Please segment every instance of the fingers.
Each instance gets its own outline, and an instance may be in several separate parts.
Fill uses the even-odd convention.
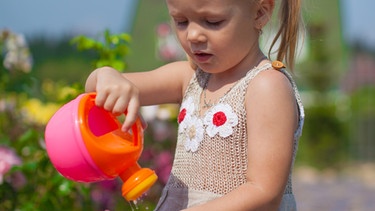
[[[96,73],[90,81],[91,83],[95,83],[96,98],[95,101],[96,106],[101,107],[115,115],[125,114],[123,112],[127,111],[126,117],[122,127],[122,131],[128,131],[137,119],[138,117],[138,111],[140,106],[139,95],[139,91],[135,85],[133,84],[117,71],[111,68],[101,68],[96,71]]]
[[[96,106],[100,107],[104,107],[104,105],[106,101],[107,97],[107,93],[105,92],[96,92],[95,103]]]
[[[104,109],[108,111],[110,111],[115,115],[119,115],[124,113],[127,108],[130,99],[129,99],[124,96],[116,97],[118,96],[109,95],[106,100],[103,106]]]
[[[141,122],[142,128],[145,130],[148,126],[147,122],[145,120],[141,114],[139,112],[138,116]]]
[[[100,94],[98,93],[96,97],[96,106],[101,107],[115,115],[120,115],[125,113],[126,110],[126,115],[125,120],[121,129],[122,131],[126,132],[130,130],[132,126],[140,115],[139,114],[139,110],[140,104],[138,98],[135,96],[129,99],[128,97],[124,95],[119,97],[112,95]],[[143,120],[142,125],[145,129],[146,125]]]
[[[127,111],[125,120],[124,122],[121,130],[125,132],[129,131],[139,116],[139,111],[140,103],[138,99],[137,95],[132,96],[134,97],[128,98],[127,95],[122,95],[119,97],[115,95],[109,95],[102,93],[98,93],[96,97],[96,106],[101,107],[115,115],[119,115],[124,114],[126,110]],[[142,125],[145,129],[146,125],[143,120]]]
[[[126,132],[130,130],[132,125],[133,125],[139,116],[139,101],[136,99],[132,99],[129,103],[127,108],[127,112],[126,117],[124,123],[122,127],[122,131]]]

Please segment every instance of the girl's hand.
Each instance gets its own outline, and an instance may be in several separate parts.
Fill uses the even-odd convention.
[[[138,117],[138,111],[140,106],[139,97],[139,91],[137,87],[124,77],[121,73],[114,69],[109,67],[103,67],[97,69],[91,73],[86,82],[86,92],[96,92],[96,98],[95,102],[97,107],[102,107],[106,110],[111,112],[116,115],[126,113],[126,117],[122,129],[124,131],[128,131],[134,123]]]

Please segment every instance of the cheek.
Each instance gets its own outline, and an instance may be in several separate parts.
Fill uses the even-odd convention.
[[[241,49],[247,49],[255,47],[257,47],[258,39],[259,39],[258,34],[257,30],[256,32],[252,27],[247,26],[247,28],[242,28],[242,30],[237,30],[233,35],[232,33],[233,38],[231,42],[233,46],[236,46],[236,48]]]
[[[180,44],[182,48],[186,51],[188,51],[189,50],[188,45],[185,34],[182,32],[175,32],[176,37],[175,35],[175,37]]]
[[[215,40],[216,49],[223,49],[220,51],[224,51],[224,53],[234,53],[237,51],[242,51],[247,45],[249,41],[249,37],[246,37],[246,35],[239,33],[223,33],[221,34],[223,35],[212,38]]]
[[[234,33],[232,34],[226,34],[228,35],[219,40],[218,39],[216,45],[219,45],[215,48],[218,50],[220,45],[220,48],[221,56],[230,63],[237,62],[239,62],[245,57],[253,50],[256,50],[257,46],[257,38],[255,38],[253,34],[247,33]]]

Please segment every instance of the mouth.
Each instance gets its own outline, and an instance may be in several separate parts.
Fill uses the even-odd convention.
[[[196,61],[201,62],[205,62],[209,60],[213,55],[211,54],[200,52],[196,53],[194,53],[194,57]]]

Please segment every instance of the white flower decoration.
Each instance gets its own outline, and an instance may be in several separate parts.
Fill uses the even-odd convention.
[[[194,116],[192,116],[185,130],[185,144],[184,142],[185,150],[188,151],[195,152],[198,150],[199,146],[203,139],[204,133],[203,123],[202,120]]]
[[[194,100],[190,97],[183,101],[183,102],[180,108],[180,110],[177,121],[178,121],[179,125],[178,132],[179,130],[179,133],[183,132],[184,129],[190,124],[191,120],[190,120],[193,114],[195,109],[193,101]]]
[[[226,104],[216,104],[212,109],[208,111],[204,119],[204,124],[207,125],[206,133],[211,137],[214,137],[217,133],[222,137],[226,137],[230,136],[233,132],[233,127],[237,125],[238,123],[238,117],[233,111],[230,105]]]

